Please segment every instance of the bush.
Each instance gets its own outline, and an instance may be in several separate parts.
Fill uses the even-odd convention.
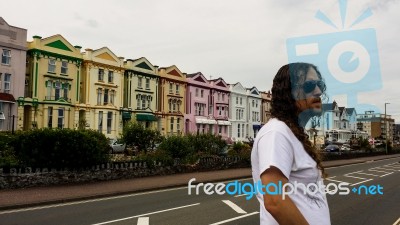
[[[164,151],[173,158],[185,159],[187,157],[195,153],[193,146],[190,142],[188,137],[186,136],[169,136],[171,137],[167,137],[159,146],[158,149]]]
[[[221,136],[217,136],[212,134],[198,134],[196,135],[190,134],[186,136],[188,137],[189,142],[196,153],[203,155],[220,155],[224,154],[224,151],[227,145],[225,141],[223,140],[222,140]]]
[[[155,144],[158,143],[162,141],[162,137],[159,131],[155,130],[148,129],[139,124],[134,122],[127,123],[124,127],[121,139],[129,146],[135,147],[138,151],[143,151],[146,153],[148,148],[154,148]]]
[[[102,134],[93,130],[52,129],[45,128],[42,129],[18,132],[13,145],[15,150],[16,156],[21,161],[21,166],[30,167],[66,168],[82,168],[107,162],[109,159],[108,153],[109,149],[109,145],[106,137]]]
[[[13,167],[18,167],[19,165],[19,161],[16,156],[15,153],[14,149],[12,146],[13,141],[14,143],[15,136],[9,132],[0,132],[0,168],[4,167],[8,168]]]

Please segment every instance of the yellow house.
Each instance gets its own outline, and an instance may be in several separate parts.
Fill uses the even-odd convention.
[[[159,87],[159,112],[157,112],[158,117],[160,117],[159,124],[159,128],[160,132],[164,135],[178,135],[184,133],[184,117],[186,106],[186,90],[187,84],[186,79],[186,75],[181,72],[175,65],[168,67],[159,69],[160,80]]]
[[[77,116],[79,119],[79,124],[82,128],[84,127],[96,130],[103,133],[106,137],[114,139],[118,137],[122,131],[122,118],[121,114],[122,102],[123,80],[124,69],[123,64],[123,57],[117,57],[107,46],[96,50],[86,49],[83,55],[83,60],[82,73],[80,81],[81,84],[80,89],[81,96],[77,105]]]
[[[157,122],[158,120],[155,113],[158,109],[158,87],[159,79],[157,66],[153,66],[146,58],[142,57],[135,60],[129,59],[125,62],[124,91],[123,118],[124,122],[131,120],[143,124],[144,127],[154,129],[158,129]]]
[[[18,129],[28,130],[26,129],[47,127],[52,128],[73,128],[77,127],[78,121],[75,117],[75,105],[79,99],[79,84],[82,59],[80,51],[81,47],[71,45],[65,38],[60,35],[55,35],[44,39],[39,36],[34,36],[33,41],[28,43],[25,85],[25,95],[18,98],[18,114],[20,115],[17,123]]]

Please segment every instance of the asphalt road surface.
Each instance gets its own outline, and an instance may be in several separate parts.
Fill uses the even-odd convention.
[[[102,224],[119,225],[147,225],[152,224],[173,225],[222,224],[226,225],[241,224],[245,225],[254,224],[259,224],[259,204],[255,198],[247,200],[249,196],[240,194],[231,195],[227,194],[219,195],[215,193],[210,195],[204,194],[203,187],[199,191],[199,195],[195,194],[197,188],[190,188],[192,194],[188,195],[188,187],[175,188],[93,200],[6,211],[0,211],[0,225],[12,224],[21,225],[27,224],[44,225],[98,225]],[[391,159],[344,166],[326,169],[330,176],[325,182],[332,194],[335,190],[335,184],[343,183],[350,191],[347,195],[327,194],[330,210],[332,225],[400,225],[400,158]],[[242,184],[253,181],[250,179],[238,181]],[[216,183],[211,191],[218,191]]]

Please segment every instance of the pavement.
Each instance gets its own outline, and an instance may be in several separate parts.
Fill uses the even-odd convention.
[[[81,201],[104,197],[108,197],[141,192],[158,190],[166,188],[181,187],[186,186],[190,179],[195,178],[198,183],[223,181],[246,178],[251,178],[251,168],[240,168],[236,169],[232,169],[203,172],[187,173],[139,178],[107,181],[91,183],[65,185],[42,187],[38,187],[22,189],[14,189],[0,190],[0,210],[6,210],[30,207],[52,204],[57,204],[75,201]],[[400,154],[395,154],[391,155],[386,155],[328,161],[324,161],[323,164],[326,168],[380,160],[399,157],[400,161]]]

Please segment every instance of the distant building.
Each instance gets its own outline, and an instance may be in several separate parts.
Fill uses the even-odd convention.
[[[0,73],[0,130],[5,130],[9,131],[16,130],[18,121],[20,121],[22,115],[17,115],[17,110],[18,106],[16,102],[16,98],[24,96],[26,63],[26,53],[27,49],[26,45],[27,34],[27,30],[9,25],[1,16],[0,19],[0,50],[1,54]]]
[[[261,92],[262,99],[261,112],[261,125],[263,125],[267,123],[271,117],[271,111],[270,113],[271,107],[271,100],[272,96],[270,91],[266,92]]]
[[[239,82],[234,84],[230,84],[229,86],[231,94],[230,95],[230,120],[232,124],[230,129],[229,134],[233,141],[248,141],[248,119],[247,121],[248,113],[247,94],[247,90]]]
[[[229,120],[229,110],[230,106],[229,103],[230,93],[228,84],[221,78],[217,78],[219,79],[210,80],[210,85],[211,107],[212,105],[211,113],[213,118],[217,121],[217,125],[210,125],[211,133],[220,135],[224,140],[228,139],[229,134],[229,130],[231,123]]]
[[[393,140],[394,132],[394,119],[391,118],[391,115],[387,115],[379,113],[375,113],[374,111],[366,111],[364,112],[366,113],[357,115],[357,120],[359,124],[359,126],[358,127],[367,132],[371,138],[380,139],[381,139],[385,140],[386,138],[389,140]]]

